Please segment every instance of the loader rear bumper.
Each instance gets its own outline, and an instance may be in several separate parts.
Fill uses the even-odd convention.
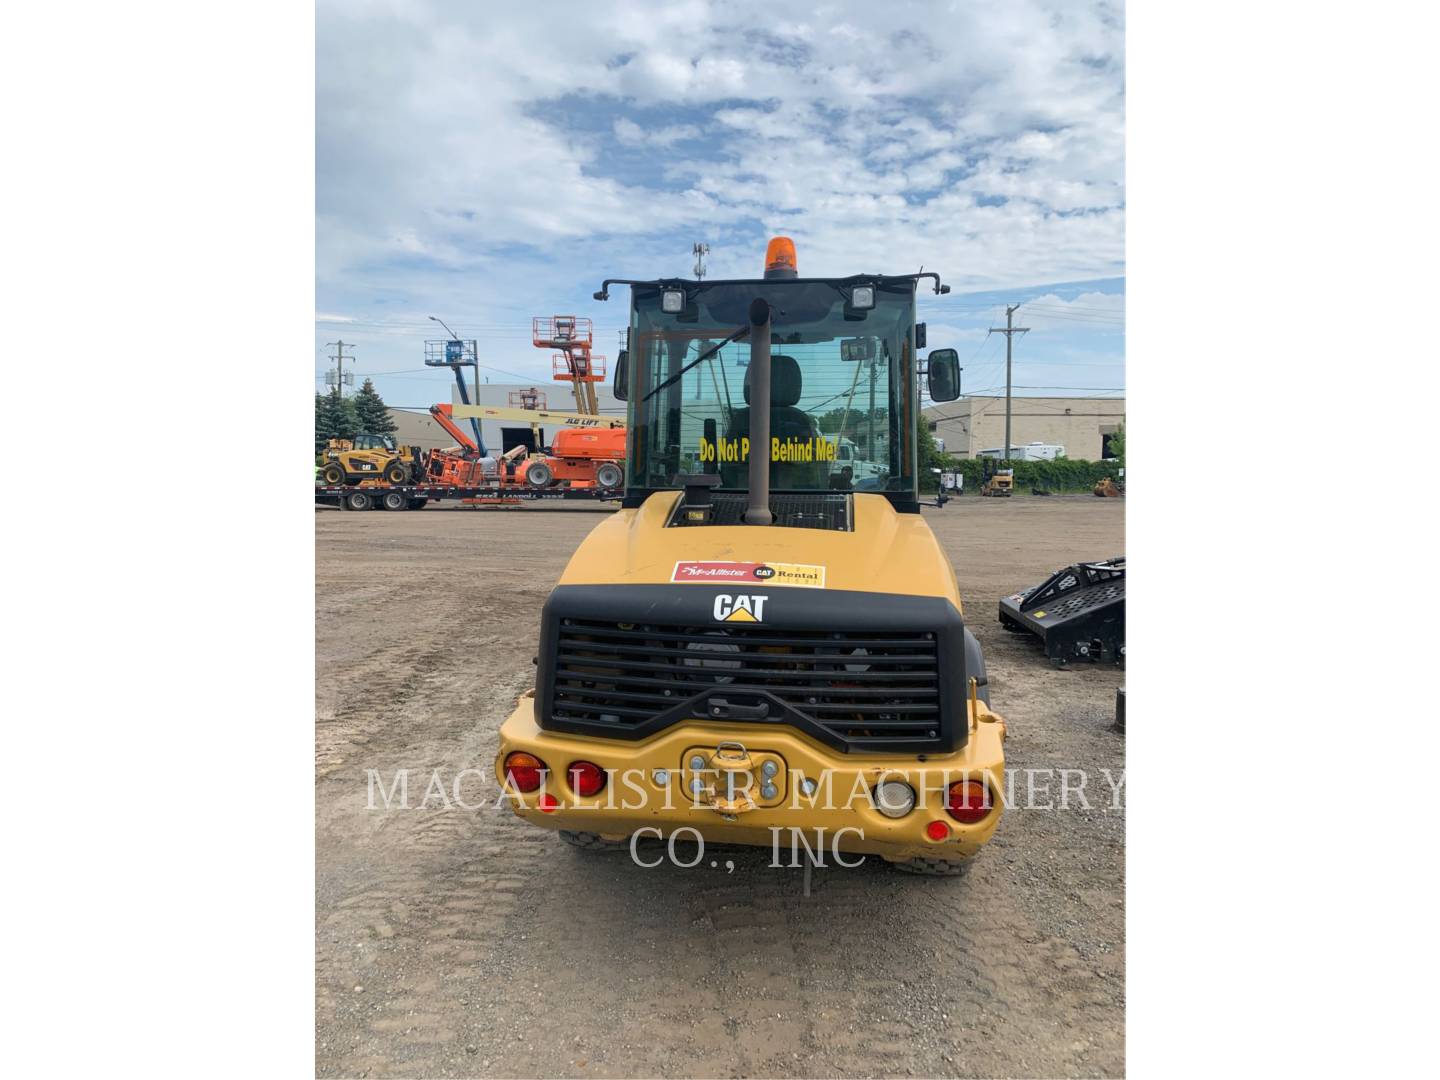
[[[609,839],[623,839],[644,828],[647,836],[668,836],[682,828],[693,829],[709,843],[733,843],[790,849],[792,829],[802,831],[812,847],[877,855],[892,861],[922,856],[952,860],[971,859],[992,836],[1002,812],[1004,723],[981,702],[976,703],[979,715],[967,746],[948,756],[841,754],[789,728],[696,720],[671,727],[644,741],[621,741],[541,730],[536,722],[531,695],[525,695],[502,727],[494,772],[517,816],[539,827],[596,833]],[[966,780],[985,784],[991,808],[980,821],[965,825],[946,812],[948,786]],[[532,755],[544,763],[543,784],[533,792],[520,792],[507,783],[504,760],[516,751]],[[873,792],[882,781],[906,783],[915,794],[915,807],[897,819],[881,812]],[[575,762],[589,762],[605,772],[605,788],[586,798],[572,789],[570,770]],[[705,791],[691,791],[698,778]]]

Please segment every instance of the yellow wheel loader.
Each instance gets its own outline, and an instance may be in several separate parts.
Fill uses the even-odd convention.
[[[398,446],[390,435],[359,434],[352,440],[331,440],[326,452],[328,460],[320,467],[320,480],[330,486],[373,480],[394,486],[411,483],[423,475],[421,450],[414,446]]]
[[[654,866],[656,839],[749,844],[768,848],[783,865],[854,864],[865,854],[918,874],[959,875],[991,837],[1002,813],[1004,722],[991,710],[984,658],[965,621],[955,572],[920,511],[916,442],[924,326],[915,319],[917,287],[930,278],[937,294],[948,292],[935,273],[818,278],[798,277],[793,243],[780,237],[770,243],[764,278],[740,280],[607,280],[595,297],[604,301],[615,283],[631,289],[628,344],[614,370],[615,396],[629,403],[623,508],[584,539],[542,609],[536,689],[524,695],[501,728],[495,774],[516,815],[586,850],[628,846],[637,863]],[[936,349],[923,367],[932,401],[955,400],[960,382],[956,350]],[[836,469],[836,447],[849,443],[865,468]]]

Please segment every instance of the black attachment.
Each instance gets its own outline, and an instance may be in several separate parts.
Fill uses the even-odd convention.
[[[999,620],[1006,629],[1039,636],[1049,658],[1060,665],[1073,660],[1124,663],[1125,648],[1125,556],[1106,560],[1075,564],[1058,571],[1037,586],[999,600]]]

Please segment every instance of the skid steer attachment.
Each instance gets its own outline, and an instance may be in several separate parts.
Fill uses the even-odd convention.
[[[1107,560],[1075,564],[1058,571],[1039,585],[999,600],[999,621],[1011,632],[1034,634],[1040,638],[1051,661],[1058,664],[1075,661],[1124,663],[1125,643],[1125,557],[1121,556]]]

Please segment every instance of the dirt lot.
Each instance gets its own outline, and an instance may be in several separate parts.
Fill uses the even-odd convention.
[[[1124,738],[1109,729],[1120,671],[1104,668],[1054,671],[1039,652],[997,626],[996,599],[1072,560],[1123,553],[1123,501],[1083,497],[964,499],[925,513],[954,560],[990,670],[993,707],[1008,719],[1010,769],[1087,769],[1089,808],[1010,810],[970,876],[954,880],[909,877],[870,859],[858,870],[818,869],[808,900],[798,871],[768,868],[769,850],[725,850],[719,867],[637,869],[625,854],[585,855],[493,808],[495,732],[518,694],[532,684],[540,605],[576,545],[607,510],[589,507],[508,511],[432,508],[409,513],[317,511],[317,1072],[322,1076],[1112,1076],[1124,1073],[1124,821],[1099,773],[1124,769]],[[386,780],[408,768],[410,809],[367,809],[369,768]],[[447,788],[468,767],[459,790],[470,811],[424,796],[432,770],[440,770]],[[1036,803],[1058,802],[1059,778],[1035,772]]]

